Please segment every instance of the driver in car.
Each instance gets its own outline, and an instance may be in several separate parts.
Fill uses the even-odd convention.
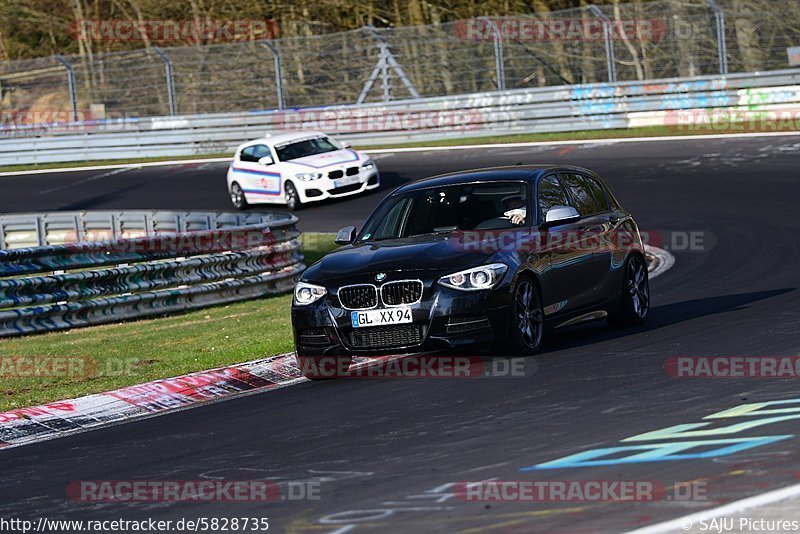
[[[523,198],[516,196],[504,199],[504,205],[505,209],[504,214],[504,218],[509,218],[514,225],[521,225],[524,221],[526,217],[526,207]]]

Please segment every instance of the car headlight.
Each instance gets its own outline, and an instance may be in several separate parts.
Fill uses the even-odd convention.
[[[294,291],[294,301],[296,305],[302,306],[310,304],[322,298],[327,292],[324,287],[303,282],[298,282]]]
[[[368,160],[360,167],[360,171],[367,171],[371,170],[375,168],[375,165],[373,161],[369,160]]]
[[[324,175],[321,173],[317,173],[311,172],[313,173],[298,173],[294,176],[298,179],[304,181],[311,181],[316,180],[322,177]]]
[[[447,287],[460,290],[471,291],[486,289],[493,287],[501,280],[507,269],[507,265],[500,263],[496,263],[460,271],[440,278],[439,283]]]

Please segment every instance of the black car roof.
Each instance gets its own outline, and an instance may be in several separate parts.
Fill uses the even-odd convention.
[[[445,186],[478,181],[490,182],[497,181],[537,179],[543,172],[554,170],[572,170],[594,174],[587,170],[579,167],[550,164],[540,164],[536,165],[517,165],[486,168],[462,171],[434,176],[413,182],[400,187],[394,193],[399,193],[434,187]]]

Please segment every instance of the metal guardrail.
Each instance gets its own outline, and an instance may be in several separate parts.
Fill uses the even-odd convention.
[[[121,121],[74,123],[54,126],[47,130],[15,130],[15,135],[41,135],[37,137],[0,138],[0,165],[137,158],[162,156],[173,157],[229,152],[246,139],[261,137],[271,131],[314,129],[337,135],[361,146],[482,136],[618,128],[664,124],[669,111],[695,109],[771,109],[777,106],[800,106],[800,68],[779,71],[633,82],[603,83],[530,89],[397,101],[389,103],[309,108],[296,110],[146,118]]]
[[[289,214],[261,213],[127,211],[123,212],[62,212],[0,216],[0,337],[72,328],[182,311],[283,292],[291,289],[304,267],[299,249],[299,232],[294,228],[297,218]]]

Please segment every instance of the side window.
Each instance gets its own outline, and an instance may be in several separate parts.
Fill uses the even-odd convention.
[[[272,155],[268,146],[261,144],[253,146],[253,154],[254,160],[252,161],[258,162],[262,158],[267,156],[272,157]]]
[[[245,162],[257,162],[259,158],[255,158],[254,153],[256,146],[249,146],[241,150],[240,156],[240,161]]]
[[[595,178],[588,176],[582,176],[589,188],[591,192],[599,212],[609,211],[609,204],[603,186]]]
[[[541,179],[538,184],[538,201],[540,220],[544,220],[544,216],[548,210],[556,206],[569,206],[570,203],[563,188],[561,186],[556,176],[550,175]]]
[[[413,201],[409,197],[398,201],[390,208],[388,212],[375,229],[372,235],[368,238],[365,237],[361,240],[374,239],[383,239],[392,236],[400,236],[406,234],[401,227],[405,219],[404,218],[409,208],[409,203]]]
[[[574,202],[575,207],[581,216],[587,216],[599,212],[593,196],[591,190],[581,176],[573,174],[562,174],[563,182]]]

